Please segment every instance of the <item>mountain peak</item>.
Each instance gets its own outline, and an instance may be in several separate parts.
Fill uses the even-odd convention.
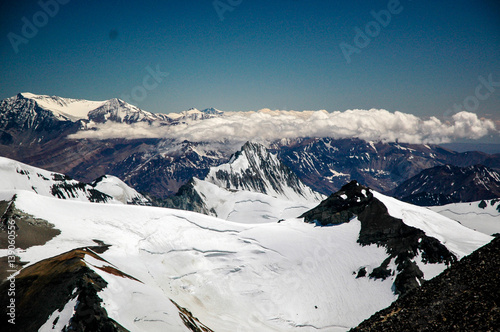
[[[368,276],[374,279],[385,279],[395,275],[394,284],[394,290],[396,294],[405,294],[410,290],[419,286],[424,279],[424,275],[418,262],[421,260],[424,264],[444,264],[449,265],[457,261],[457,257],[451,252],[437,239],[422,229],[406,224],[404,219],[391,214],[386,204],[401,205],[402,209],[407,209],[402,202],[390,202],[381,194],[374,195],[369,188],[361,185],[355,181],[351,181],[315,208],[303,214],[305,222],[318,224],[324,226],[348,223],[357,218],[361,225],[357,242],[363,246],[374,245],[385,247],[389,257],[382,262],[379,267],[373,268],[369,274],[364,266],[358,272],[358,277]],[[419,208],[423,211],[414,210],[408,215],[412,217],[428,213],[424,208]],[[394,260],[395,268],[390,263]],[[403,218],[407,218],[403,212]]]
[[[261,144],[250,142],[246,142],[239,151],[232,155],[228,163],[215,167],[211,168],[205,180],[227,189],[243,190],[257,192],[267,194],[271,196],[284,198],[297,201],[318,201],[322,199],[322,196],[303,184],[301,180],[286,166],[274,155],[268,151],[266,147]]]
[[[202,112],[206,114],[217,115],[222,115],[224,112],[215,108],[209,107],[211,108],[207,108],[201,111]]]

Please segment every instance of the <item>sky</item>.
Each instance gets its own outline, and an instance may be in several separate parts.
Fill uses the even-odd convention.
[[[348,1],[289,0],[285,1],[253,0],[106,1],[42,0],[38,1],[2,1],[0,8],[0,99],[26,92],[92,100],[123,99],[145,110],[162,113],[179,112],[194,107],[200,109],[214,107],[224,111],[255,111],[260,109],[344,111],[350,109],[383,109],[413,114],[422,117],[450,117],[461,108],[500,123],[500,5],[495,1]]]

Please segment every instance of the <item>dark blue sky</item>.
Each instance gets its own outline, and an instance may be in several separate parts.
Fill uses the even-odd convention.
[[[417,1],[401,0],[397,14],[391,14],[390,22],[375,35],[367,46],[350,55],[351,64],[347,62],[339,44],[344,43],[355,46],[356,26],[363,30],[374,19],[369,12],[387,9],[392,1],[220,0],[219,3],[237,4],[220,16],[211,0],[189,1],[72,1],[59,7],[59,12],[51,17],[39,13],[43,8],[35,1],[1,3],[0,48],[0,98],[10,97],[21,91],[93,100],[102,100],[134,94],[128,101],[142,108],[154,112],[177,112],[193,107],[200,108],[215,107],[225,111],[237,110],[280,109],[308,110],[324,109],[331,111],[358,108],[381,108],[424,116],[434,115],[441,117],[456,104],[462,104],[468,97],[469,107],[482,116],[498,119],[500,112],[500,87],[494,87],[484,100],[474,99],[475,89],[481,83],[479,75],[500,82],[500,10],[495,1]],[[25,38],[22,31],[24,16],[31,23],[37,19],[40,26],[36,35]],[[159,77],[160,83],[145,78],[149,69],[169,72],[167,77]],[[12,34],[26,39],[13,47]],[[482,88],[482,96],[489,91]]]

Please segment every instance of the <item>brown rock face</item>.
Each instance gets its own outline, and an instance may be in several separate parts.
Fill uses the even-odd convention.
[[[87,267],[83,261],[84,255],[91,255],[96,259],[103,260],[92,249],[98,250],[103,247],[86,248],[76,249],[52,258],[41,261],[22,270],[15,278],[15,325],[11,324],[6,319],[0,320],[0,331],[37,331],[55,310],[61,310],[69,300],[77,297],[78,301],[68,329],[72,331],[128,331],[108,316],[106,311],[101,305],[102,301],[97,294],[101,290],[106,287],[107,283],[98,274]],[[3,316],[7,317],[9,297],[3,296],[0,300]],[[0,294],[8,294],[11,282],[6,279],[0,286]]]

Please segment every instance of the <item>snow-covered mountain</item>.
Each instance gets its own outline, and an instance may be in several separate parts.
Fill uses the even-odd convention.
[[[500,238],[495,238],[491,242],[477,250],[435,278],[427,282],[410,294],[397,300],[387,308],[376,313],[352,330],[352,332],[425,331],[496,331],[500,325],[500,316],[498,312],[498,302],[500,298],[500,292],[498,286],[498,272],[500,268]]]
[[[90,101],[24,93],[0,101],[0,155],[46,169],[50,169],[89,182],[104,174],[110,174],[118,177],[134,188],[160,198],[165,198],[177,192],[179,188],[193,177],[203,178],[210,167],[217,166],[227,162],[229,158],[245,141],[234,141],[239,135],[239,127],[228,127],[232,122],[232,117],[244,118],[253,128],[253,124],[274,116],[272,111],[252,112],[224,112],[211,108],[203,110],[192,109],[178,113],[156,114],[145,111],[117,99],[102,101]],[[461,167],[482,164],[495,170],[500,169],[500,155],[490,155],[478,152],[457,153],[434,145],[400,143],[381,141],[367,141],[355,138],[307,137],[295,137],[278,140],[254,137],[262,142],[310,188],[325,195],[337,191],[345,182],[354,179],[381,192],[386,192],[426,168],[447,164],[457,165]],[[309,117],[311,112],[296,112],[285,115],[295,119],[299,115]],[[214,140],[219,125],[229,130],[229,137],[223,132]],[[199,140],[189,140],[193,133],[192,128],[199,128]],[[108,128],[115,136],[102,135],[101,128]],[[319,116],[330,116],[324,112],[312,112]],[[203,141],[203,132],[213,139]],[[145,136],[133,135],[135,129]],[[154,130],[156,135],[148,136]]]
[[[368,276],[377,279],[383,279],[390,278],[394,280],[394,291],[399,294],[405,294],[412,289],[419,286],[431,274],[435,272],[429,263],[450,265],[457,260],[456,250],[460,248],[444,240],[443,235],[447,233],[446,237],[452,236],[451,232],[458,231],[459,224],[432,211],[405,203],[373,191],[353,180],[314,209],[303,214],[305,221],[325,226],[330,225],[339,225],[351,222],[352,218],[357,218],[361,224],[361,228],[357,242],[361,245],[374,245],[385,247],[389,257],[380,262],[380,266],[365,267],[359,268],[358,277]],[[459,236],[463,242],[467,239]]]
[[[389,192],[389,194],[405,201],[422,206],[442,205],[451,203],[468,202],[476,201],[486,199],[492,199],[500,197],[500,173],[483,165],[475,165],[467,167],[460,167],[449,165],[438,166],[424,170],[420,173],[404,182],[400,185]]]
[[[315,331],[319,329],[342,332],[395,301],[394,285],[398,263],[387,248],[376,244],[358,243],[364,224],[357,217],[337,226],[323,227],[305,223],[300,219],[287,219],[278,223],[243,225],[191,212],[158,208],[100,204],[90,205],[46,197],[27,191],[1,191],[0,200],[9,201],[16,194],[15,207],[27,214],[47,222],[62,233],[47,242],[18,252],[19,260],[27,263],[19,275],[17,291],[28,299],[30,295],[25,290],[33,276],[28,268],[49,272],[54,263],[62,264],[78,254],[80,264],[95,283],[93,308],[130,331],[147,331],[182,330],[179,326],[179,308],[168,304],[172,300],[214,331]],[[434,238],[432,245],[444,246],[457,260],[489,241],[491,237],[473,231],[436,213],[377,195],[388,207],[388,211],[417,229],[423,242],[428,243],[427,237]],[[87,294],[83,285],[75,281],[74,285],[59,283],[64,292],[59,302],[47,305],[52,296],[41,302],[43,293],[31,292],[30,307],[40,311],[37,320],[29,320],[34,324],[62,327],[83,310],[77,306]],[[429,279],[444,269],[447,264],[433,261],[432,250],[422,251],[423,244],[415,248],[414,262],[424,274],[418,280]],[[369,277],[381,265],[390,273],[384,278]],[[17,320],[26,319],[20,305]],[[57,284],[52,283],[51,294],[56,294]],[[55,275],[44,274],[50,280],[57,280]],[[74,249],[88,247],[83,254]],[[70,272],[62,280],[72,280]],[[7,256],[6,248],[0,253]],[[101,242],[102,248],[94,247]]]
[[[96,320],[111,323],[115,322],[129,331],[184,331],[178,312],[196,317],[196,321],[215,331],[345,331],[391,303],[410,285],[416,285],[435,276],[450,264],[490,241],[491,237],[474,231],[429,209],[409,205],[362,187],[352,192],[347,188],[333,196],[337,202],[344,199],[364,206],[343,222],[333,226],[318,227],[322,222],[307,223],[301,218],[289,218],[278,223],[248,224],[236,223],[192,212],[160,208],[122,205],[82,203],[38,195],[28,190],[0,190],[0,206],[8,206],[9,213],[2,212],[2,221],[8,224],[12,215],[20,226],[17,239],[25,244],[22,251],[18,249],[15,267],[21,270],[16,281],[16,293],[26,301],[18,303],[16,320],[33,326],[59,329],[86,319],[97,324]],[[34,232],[43,233],[50,229],[58,230],[61,234],[40,240],[28,237]],[[335,209],[326,209],[322,215],[342,213]],[[26,319],[29,310],[38,312],[36,318]],[[8,256],[8,249],[0,249],[0,256]],[[23,222],[24,218],[36,219],[36,223]],[[85,314],[88,307],[96,314]],[[383,216],[382,222],[378,222],[377,215]],[[20,268],[19,261],[28,263]]]
[[[205,180],[226,189],[243,190],[267,194],[271,196],[288,200],[302,202],[300,201],[318,202],[324,197],[320,194],[315,192],[307,186],[286,166],[273,154],[268,151],[262,144],[247,142],[242,146],[241,150],[234,154],[227,163],[216,167],[212,167],[205,178]]]
[[[151,205],[151,201],[139,193],[134,189],[125,184],[123,181],[116,177],[111,175],[105,175],[100,177],[90,184],[92,187],[101,192],[112,197],[117,200],[125,204],[142,205]]]
[[[229,162],[216,167],[211,167],[204,181],[195,177],[180,188],[177,194],[164,200],[161,205],[166,207],[175,208],[212,215],[227,220],[246,223],[256,223],[275,222],[287,218],[296,217],[315,206],[325,197],[313,191],[305,185],[285,166],[261,144],[247,142],[241,149],[230,158]]]
[[[30,93],[20,93],[13,97],[2,100],[0,106],[1,123],[15,120],[27,128],[39,126],[44,118],[49,117],[54,121],[71,122],[79,122],[83,129],[92,128],[91,123],[104,123],[108,121],[129,124],[140,122],[146,122],[150,123],[157,122],[163,124],[177,124],[181,121],[194,120],[201,120],[217,116],[221,116],[224,112],[211,108],[200,111],[193,108],[183,112],[166,114],[148,112],[117,98],[104,101],[91,101],[79,99],[64,98],[56,96],[38,95]],[[11,122],[7,126],[14,126]]]
[[[21,110],[23,103],[27,102],[37,107],[50,112],[57,120],[64,121],[75,121],[87,118],[90,111],[98,108],[107,103],[106,101],[91,101],[79,99],[64,98],[56,96],[38,95],[25,92],[4,100],[6,105],[12,105],[14,109]]]
[[[162,206],[201,213],[237,223],[249,223],[247,224],[278,222],[284,219],[296,217],[317,205],[319,201],[295,201],[279,197],[274,197],[266,194],[244,190],[227,189],[206,181],[194,178],[189,182],[181,187],[177,194],[164,200],[161,204]]]
[[[201,111],[195,108],[190,108],[189,110],[178,113],[170,113],[166,115],[169,118],[176,121],[178,123],[189,120],[203,120],[211,118],[218,116],[222,116],[225,112],[212,108],[208,108]]]
[[[28,190],[40,195],[65,199],[93,202],[99,202],[103,203],[112,202],[116,202],[113,197],[102,192],[90,185],[73,179],[63,174],[50,172],[42,169],[37,168],[6,158],[0,157],[0,190],[9,190],[13,189],[20,190]]]
[[[103,176],[99,178],[91,184],[84,183],[73,179],[63,174],[52,172],[24,164],[4,157],[0,157],[0,190],[28,190],[40,195],[62,199],[101,203],[118,203],[142,205],[151,205],[150,201],[146,198],[117,178],[112,176]]]
[[[140,109],[121,100],[116,98],[104,102],[99,107],[89,111],[85,119],[87,119],[96,123],[103,123],[109,121],[121,123],[127,123],[129,124],[139,122],[151,122],[164,120],[167,118]]]
[[[433,211],[437,212],[449,218],[457,221],[463,225],[475,230],[479,231],[488,235],[500,234],[500,198],[497,199],[485,200],[467,203],[455,203],[439,206],[432,206],[428,208]]]

